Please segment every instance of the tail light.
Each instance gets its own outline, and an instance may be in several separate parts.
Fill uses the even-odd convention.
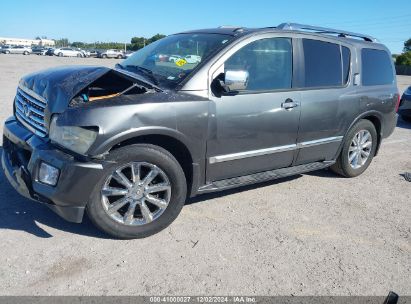
[[[395,112],[399,112],[398,111],[400,104],[400,95],[398,92],[398,96],[397,94],[398,98],[395,106]]]

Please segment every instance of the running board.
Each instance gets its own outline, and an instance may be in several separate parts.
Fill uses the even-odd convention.
[[[229,189],[241,186],[253,184],[276,179],[299,174],[317,170],[325,168],[333,165],[336,161],[326,161],[322,162],[315,162],[313,163],[284,168],[268,171],[232,178],[216,181],[204,186],[199,188],[198,193],[203,193]]]

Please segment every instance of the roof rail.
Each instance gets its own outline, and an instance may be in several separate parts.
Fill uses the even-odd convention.
[[[278,29],[287,30],[304,30],[313,31],[317,33],[324,34],[338,34],[339,37],[353,37],[360,38],[366,41],[373,42],[377,42],[379,41],[375,38],[367,35],[357,33],[334,29],[330,28],[315,26],[301,24],[295,23],[282,23],[277,27]]]
[[[244,31],[244,28],[239,26],[223,25],[224,26],[220,26],[217,28],[224,29],[230,29],[235,33],[239,32],[240,33]]]

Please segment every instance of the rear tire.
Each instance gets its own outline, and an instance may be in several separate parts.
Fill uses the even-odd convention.
[[[164,229],[173,222],[180,212],[185,202],[187,190],[185,175],[178,161],[166,150],[157,146],[146,144],[135,144],[120,148],[111,152],[108,157],[109,163],[104,169],[101,179],[94,188],[86,208],[88,216],[95,226],[116,238],[127,239],[148,237]],[[157,199],[169,203],[161,208],[156,204],[152,205],[152,192],[148,191],[159,184],[168,186],[169,192],[155,193]],[[141,186],[151,169],[147,169],[147,164],[158,172],[155,178],[145,186]],[[127,194],[107,194],[108,187],[122,188]],[[118,172],[123,173],[123,177],[127,178],[131,185],[115,184],[118,180]],[[114,204],[124,198],[127,202],[123,207],[111,208]],[[126,216],[133,203],[138,205],[131,213],[131,219]],[[148,217],[144,210],[148,205],[150,213]],[[130,164],[142,169],[131,170]],[[140,172],[133,181],[133,172]]]
[[[118,55],[117,58],[118,59],[123,59],[123,56],[122,55]]]
[[[63,53],[61,51],[59,54],[58,52],[58,57],[63,57]]]
[[[101,58],[106,59],[107,57],[106,53],[105,55],[104,53],[101,57]]]
[[[345,177],[355,177],[363,173],[369,166],[375,154],[377,146],[377,141],[378,139],[376,129],[371,121],[363,119],[356,123],[349,131],[345,137],[341,152],[335,164],[330,168],[334,172]],[[358,154],[358,158],[354,157]],[[360,145],[355,143],[360,142]]]

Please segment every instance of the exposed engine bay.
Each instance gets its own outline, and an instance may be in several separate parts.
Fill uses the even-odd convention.
[[[88,85],[77,94],[70,102],[69,106],[74,107],[81,104],[116,97],[121,95],[125,95],[142,94],[153,91],[145,86],[143,86],[130,77],[119,72],[115,70],[110,70],[102,76],[97,79]]]

